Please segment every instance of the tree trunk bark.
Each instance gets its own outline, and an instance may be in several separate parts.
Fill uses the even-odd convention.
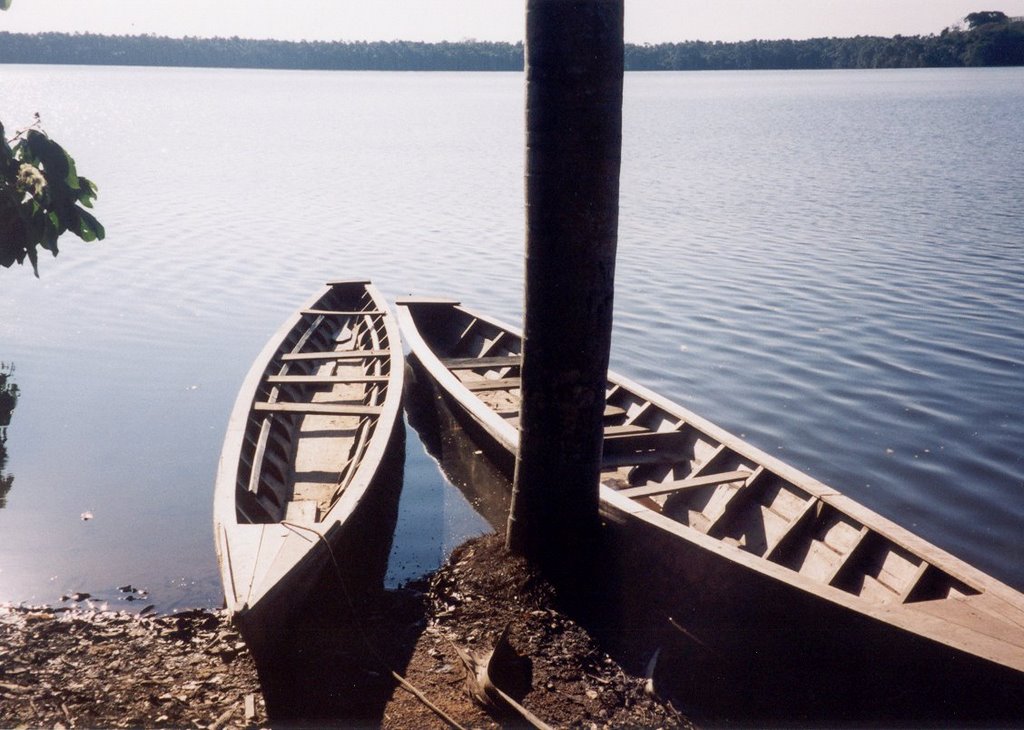
[[[557,579],[572,584],[584,579],[586,561],[593,556],[598,530],[598,492],[603,435],[603,417],[611,332],[617,236],[623,70],[623,0],[528,0],[526,40],[527,101],[526,106],[526,272],[520,439],[507,541],[509,548],[544,568]]]

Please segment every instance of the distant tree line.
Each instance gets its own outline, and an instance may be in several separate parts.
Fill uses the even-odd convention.
[[[523,44],[472,41],[431,43],[406,41],[344,42],[258,40],[238,38],[171,38],[148,35],[138,36],[116,36],[52,33],[26,34],[0,33],[0,63],[34,63],[296,69],[347,70],[395,70],[480,71],[521,70],[523,66]]]
[[[0,37],[0,63],[132,65],[345,70],[436,70],[515,71],[523,69],[523,45],[476,41],[430,43],[403,41],[383,42],[301,42],[231,38],[172,38],[153,36],[114,36],[54,33],[20,34],[1,32]],[[995,11],[968,14],[965,28],[947,28],[937,35],[881,37],[821,38],[806,40],[751,41],[731,43],[697,41],[625,46],[626,70],[831,69],[1024,65],[1024,20]]]
[[[1024,20],[1009,18],[1002,13],[978,13],[967,16],[968,29],[947,28],[938,35],[881,37],[875,36],[859,36],[851,38],[818,38],[798,41],[788,40],[770,41],[756,40],[734,43],[686,42],[626,47],[626,68],[634,70],[814,69],[847,69],[1024,65]],[[971,22],[975,16],[997,16],[995,20]]]

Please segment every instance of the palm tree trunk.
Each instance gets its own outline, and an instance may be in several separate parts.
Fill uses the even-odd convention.
[[[509,548],[552,572],[555,578],[573,583],[596,545],[598,522],[598,490],[603,434],[602,422],[610,344],[617,235],[623,69],[623,0],[528,0],[526,43],[527,102],[526,207],[527,214],[524,342],[520,439],[507,541]]]

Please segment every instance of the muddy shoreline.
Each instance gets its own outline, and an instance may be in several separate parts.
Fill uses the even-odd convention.
[[[254,658],[223,612],[198,610],[160,616],[59,607],[0,606],[0,727],[179,727],[183,728],[328,727],[444,728],[452,726],[398,683],[393,670],[417,687],[430,702],[462,727],[523,727],[524,719],[506,707],[484,708],[470,697],[462,655],[484,656],[504,630],[528,681],[510,688],[522,705],[550,726],[617,727],[692,727],[674,707],[653,695],[645,677],[624,670],[579,624],[558,609],[555,591],[521,562],[505,554],[500,538],[490,536],[466,542],[434,575],[402,590],[385,592],[353,613],[323,594],[303,625],[296,626],[286,652]]]
[[[0,727],[92,728],[97,727],[249,727],[266,724],[266,711],[253,660],[223,612],[195,610],[164,616],[58,607],[0,607]]]

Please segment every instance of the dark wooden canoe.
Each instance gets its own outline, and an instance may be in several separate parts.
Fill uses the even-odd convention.
[[[240,390],[228,426],[220,460],[214,496],[215,541],[227,609],[253,647],[271,646],[286,633],[289,618],[327,571],[361,575],[374,552],[369,547],[351,555],[353,536],[366,529],[361,523],[378,513],[374,500],[390,500],[395,475],[381,467],[404,424],[400,418],[405,363],[397,323],[377,289],[364,280],[330,283],[287,320],[270,340],[252,366]]]
[[[896,703],[913,713],[925,702],[933,719],[953,718],[965,706],[980,710],[971,717],[1024,717],[1024,595],[675,403],[609,371],[600,505],[603,520],[617,532],[625,563],[615,568],[629,578],[646,570],[641,599],[659,603],[672,623],[695,647],[685,664],[703,654],[731,657],[724,663],[742,667],[742,692],[766,694],[784,688],[819,706],[858,706],[858,718],[897,717]],[[406,343],[448,403],[508,468],[517,447],[521,336],[512,328],[443,299],[400,299],[397,313]],[[730,703],[740,688],[718,686]],[[709,678],[694,677],[690,687]]]

